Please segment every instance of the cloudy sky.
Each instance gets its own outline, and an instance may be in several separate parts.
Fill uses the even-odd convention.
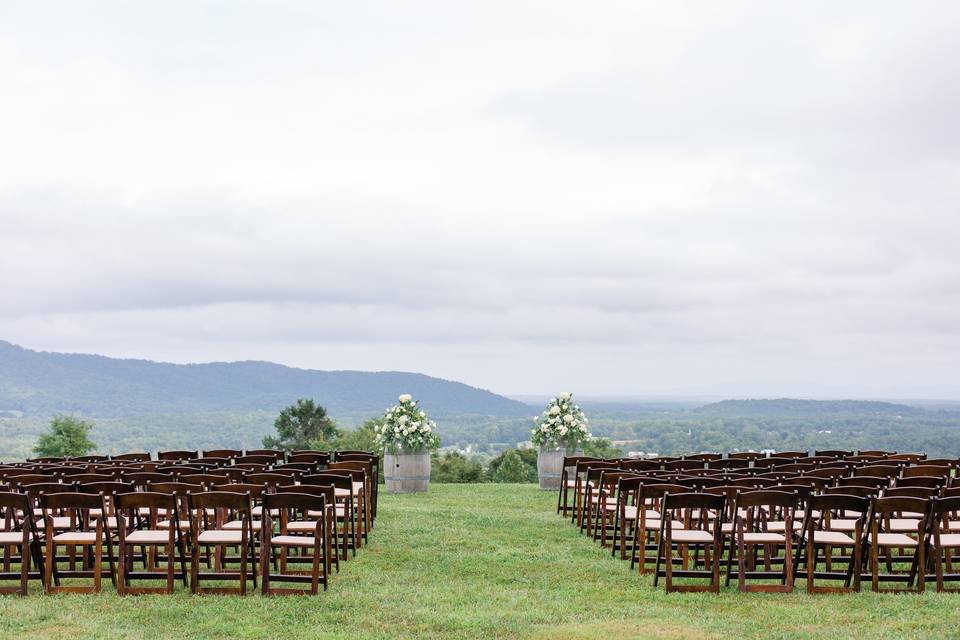
[[[513,395],[571,390],[583,395],[771,395],[960,398],[960,73],[959,4],[954,2],[497,2],[44,2],[0,1],[0,338],[34,348],[177,361],[265,359],[308,368],[422,371]]]

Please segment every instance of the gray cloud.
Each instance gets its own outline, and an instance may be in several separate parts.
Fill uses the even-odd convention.
[[[293,1],[274,6],[172,3],[146,10],[108,3],[98,18],[67,2],[51,17],[31,4],[4,5],[0,30],[0,181],[0,337],[32,347],[187,361],[258,358],[311,367],[420,370],[510,393],[541,393],[563,387],[590,394],[956,395],[960,301],[958,136],[953,120],[960,104],[954,6],[935,2],[909,10],[895,3],[781,5],[596,5],[589,16],[512,1],[467,8],[428,2],[402,8],[371,2],[330,9]]]

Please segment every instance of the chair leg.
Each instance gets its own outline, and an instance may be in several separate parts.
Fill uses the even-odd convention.
[[[126,595],[128,560],[128,546],[125,542],[121,542],[119,546],[118,553],[119,558],[118,563],[117,589],[118,595],[122,596]]]
[[[270,572],[271,556],[273,550],[267,535],[261,542],[261,594],[265,596],[269,594],[270,586]]]
[[[94,592],[99,594],[101,592],[102,570],[102,545],[99,540],[95,543],[94,556],[94,564],[93,568],[94,574]]]
[[[46,550],[44,576],[44,584],[45,592],[48,594],[52,593],[53,587],[53,580],[56,546],[53,542],[51,536],[48,536],[46,544]]]
[[[28,586],[29,572],[31,560],[30,553],[30,542],[28,541],[21,545],[21,563],[20,586],[20,596],[28,596]]]

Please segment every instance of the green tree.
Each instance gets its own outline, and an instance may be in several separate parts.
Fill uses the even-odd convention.
[[[623,451],[618,447],[612,444],[610,440],[606,438],[595,438],[583,443],[584,454],[590,456],[606,458],[619,457],[623,455]]]
[[[491,463],[490,468],[492,482],[505,483],[528,483],[537,481],[537,471],[535,465],[531,467],[516,449],[509,449]]]
[[[39,438],[33,450],[37,456],[72,457],[85,455],[96,448],[96,444],[89,439],[88,434],[94,426],[93,422],[85,421],[72,416],[56,416],[51,420],[48,433],[42,434]]]
[[[483,482],[485,478],[483,468],[480,462],[468,459],[458,452],[452,452],[441,455],[432,454],[431,475],[431,481],[439,483],[478,483]]]
[[[335,442],[337,449],[360,450],[374,452],[378,449],[377,438],[374,427],[381,423],[381,418],[374,418],[368,420],[357,428],[352,430],[341,430]]]
[[[296,403],[282,410],[274,424],[278,437],[267,436],[263,440],[264,447],[288,450],[307,449],[328,450],[334,448],[341,434],[334,421],[328,416],[325,408],[317,404],[311,399],[298,399]]]

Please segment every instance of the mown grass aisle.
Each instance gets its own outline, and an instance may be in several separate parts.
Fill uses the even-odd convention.
[[[333,576],[331,590],[321,596],[284,598],[191,596],[181,587],[177,595],[120,598],[114,595],[0,598],[0,638],[29,635],[33,638],[230,638],[406,637],[465,638],[490,637],[595,638],[599,637],[734,638],[956,637],[960,612],[960,596],[928,594],[921,596],[822,596],[762,594],[743,596],[731,590],[722,594],[664,594],[651,588],[649,579],[629,573],[627,564],[612,559],[554,513],[554,495],[526,485],[433,485],[427,495],[381,497],[380,516],[370,544]]]

